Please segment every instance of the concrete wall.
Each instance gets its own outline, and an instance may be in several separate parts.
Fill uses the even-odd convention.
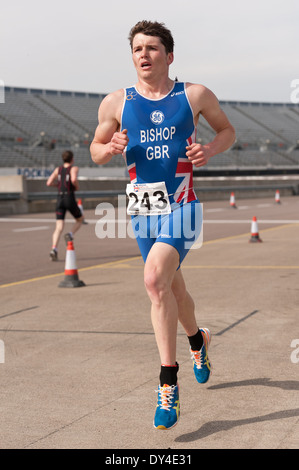
[[[25,177],[21,175],[5,175],[7,176],[0,175],[0,215],[15,214],[20,214],[28,212],[28,204],[27,199],[28,195],[27,188],[27,181]]]
[[[274,197],[276,189],[280,190],[281,196],[299,195],[299,174],[275,176],[205,177],[194,177],[194,188],[198,197],[201,202],[212,200],[229,200],[232,191],[237,199],[264,197]],[[0,176],[0,215],[46,212],[53,212],[56,204],[57,188],[46,187],[46,178],[27,179],[21,175]],[[108,177],[88,178],[83,176],[79,180],[80,189],[77,193],[77,199],[81,198],[85,209],[94,209],[101,202],[107,201],[115,205],[119,194],[125,194],[126,185],[129,181],[127,177],[114,178]]]

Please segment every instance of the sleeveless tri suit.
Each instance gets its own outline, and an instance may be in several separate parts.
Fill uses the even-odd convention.
[[[75,197],[75,188],[72,183],[70,175],[71,165],[65,168],[63,165],[58,168],[58,194],[56,208],[56,220],[65,220],[65,215],[67,210],[72,214],[75,219],[80,218],[82,215],[81,211],[77,204]]]
[[[202,223],[202,210],[193,188],[193,166],[186,156],[186,147],[195,141],[196,131],[193,114],[187,95],[184,82],[175,82],[172,90],[161,99],[157,100],[148,99],[143,96],[133,87],[125,89],[124,101],[121,122],[121,130],[127,129],[129,141],[124,154],[131,182],[129,195],[134,196],[133,200],[139,203],[138,199],[140,188],[147,187],[154,183],[153,194],[159,193],[157,208],[161,206],[161,202],[168,201],[163,205],[167,207],[168,213],[159,214],[155,212],[151,215],[152,206],[147,199],[148,192],[141,192],[143,199],[141,203],[149,208],[148,215],[132,214],[132,226],[144,261],[154,242],[162,242],[170,244],[176,248],[179,253],[181,263],[192,245],[200,234]],[[164,199],[164,192],[168,193]],[[136,195],[131,192],[136,190]]]

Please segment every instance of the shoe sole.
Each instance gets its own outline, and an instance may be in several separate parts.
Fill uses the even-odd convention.
[[[207,358],[208,356],[208,349],[211,343],[212,337],[212,335],[209,329],[207,328],[203,328],[200,330],[204,331],[207,336],[207,338],[206,345],[205,343]],[[210,369],[210,374],[208,380],[206,381],[208,381],[212,373],[212,365],[210,360],[208,357],[208,361],[210,366],[209,371]]]
[[[210,330],[207,328],[200,328],[200,331],[205,333],[205,338],[207,338],[206,343],[205,341],[205,346],[207,350],[211,342],[212,336]]]
[[[177,420],[171,427],[167,427],[163,425],[161,425],[155,426],[154,421],[153,424],[154,428],[156,429],[165,430],[169,430],[175,427],[177,424],[179,420],[180,416],[179,416]]]
[[[162,425],[155,426],[154,424],[154,427],[155,429],[164,430],[168,430],[172,429],[177,425],[178,421],[177,422],[172,425],[172,426],[168,428]]]

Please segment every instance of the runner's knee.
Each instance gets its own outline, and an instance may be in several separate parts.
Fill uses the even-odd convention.
[[[150,266],[145,266],[144,277],[144,284],[147,292],[150,298],[155,302],[159,303],[163,300],[164,296],[169,294],[171,288],[170,284],[167,279],[167,276],[164,275],[162,270],[156,265],[151,264]]]

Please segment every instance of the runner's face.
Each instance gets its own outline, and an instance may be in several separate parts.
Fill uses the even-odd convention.
[[[134,66],[135,66],[138,76],[145,79],[164,72],[168,72],[168,68],[173,60],[173,53],[166,53],[166,50],[159,37],[149,36],[139,33],[137,33],[133,40],[132,54]]]

